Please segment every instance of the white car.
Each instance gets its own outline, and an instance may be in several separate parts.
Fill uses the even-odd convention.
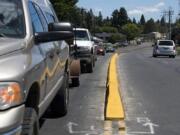
[[[173,40],[157,40],[157,41],[154,46],[153,51],[153,57],[162,56],[168,56],[174,58],[175,58],[176,54],[176,48],[175,44]]]

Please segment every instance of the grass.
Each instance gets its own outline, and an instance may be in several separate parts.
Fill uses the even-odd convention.
[[[177,55],[180,55],[180,47],[179,45],[176,49],[177,53]]]

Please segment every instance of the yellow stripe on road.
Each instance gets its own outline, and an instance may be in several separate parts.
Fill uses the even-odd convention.
[[[107,89],[106,103],[105,118],[107,120],[124,120],[125,118],[124,108],[123,105],[121,97],[119,91],[120,91],[118,74],[117,67],[117,62],[118,54],[114,54],[111,59],[108,72]]]

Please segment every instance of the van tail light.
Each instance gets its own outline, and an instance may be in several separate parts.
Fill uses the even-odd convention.
[[[174,50],[177,48],[174,46],[173,49]]]

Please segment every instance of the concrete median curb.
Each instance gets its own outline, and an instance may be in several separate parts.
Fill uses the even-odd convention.
[[[110,61],[108,71],[107,84],[106,99],[105,116],[105,120],[124,120],[125,118],[124,107],[123,105],[121,96],[120,91],[121,91],[120,86],[120,82],[118,76],[117,65],[117,61],[118,55],[116,52],[112,57]]]

